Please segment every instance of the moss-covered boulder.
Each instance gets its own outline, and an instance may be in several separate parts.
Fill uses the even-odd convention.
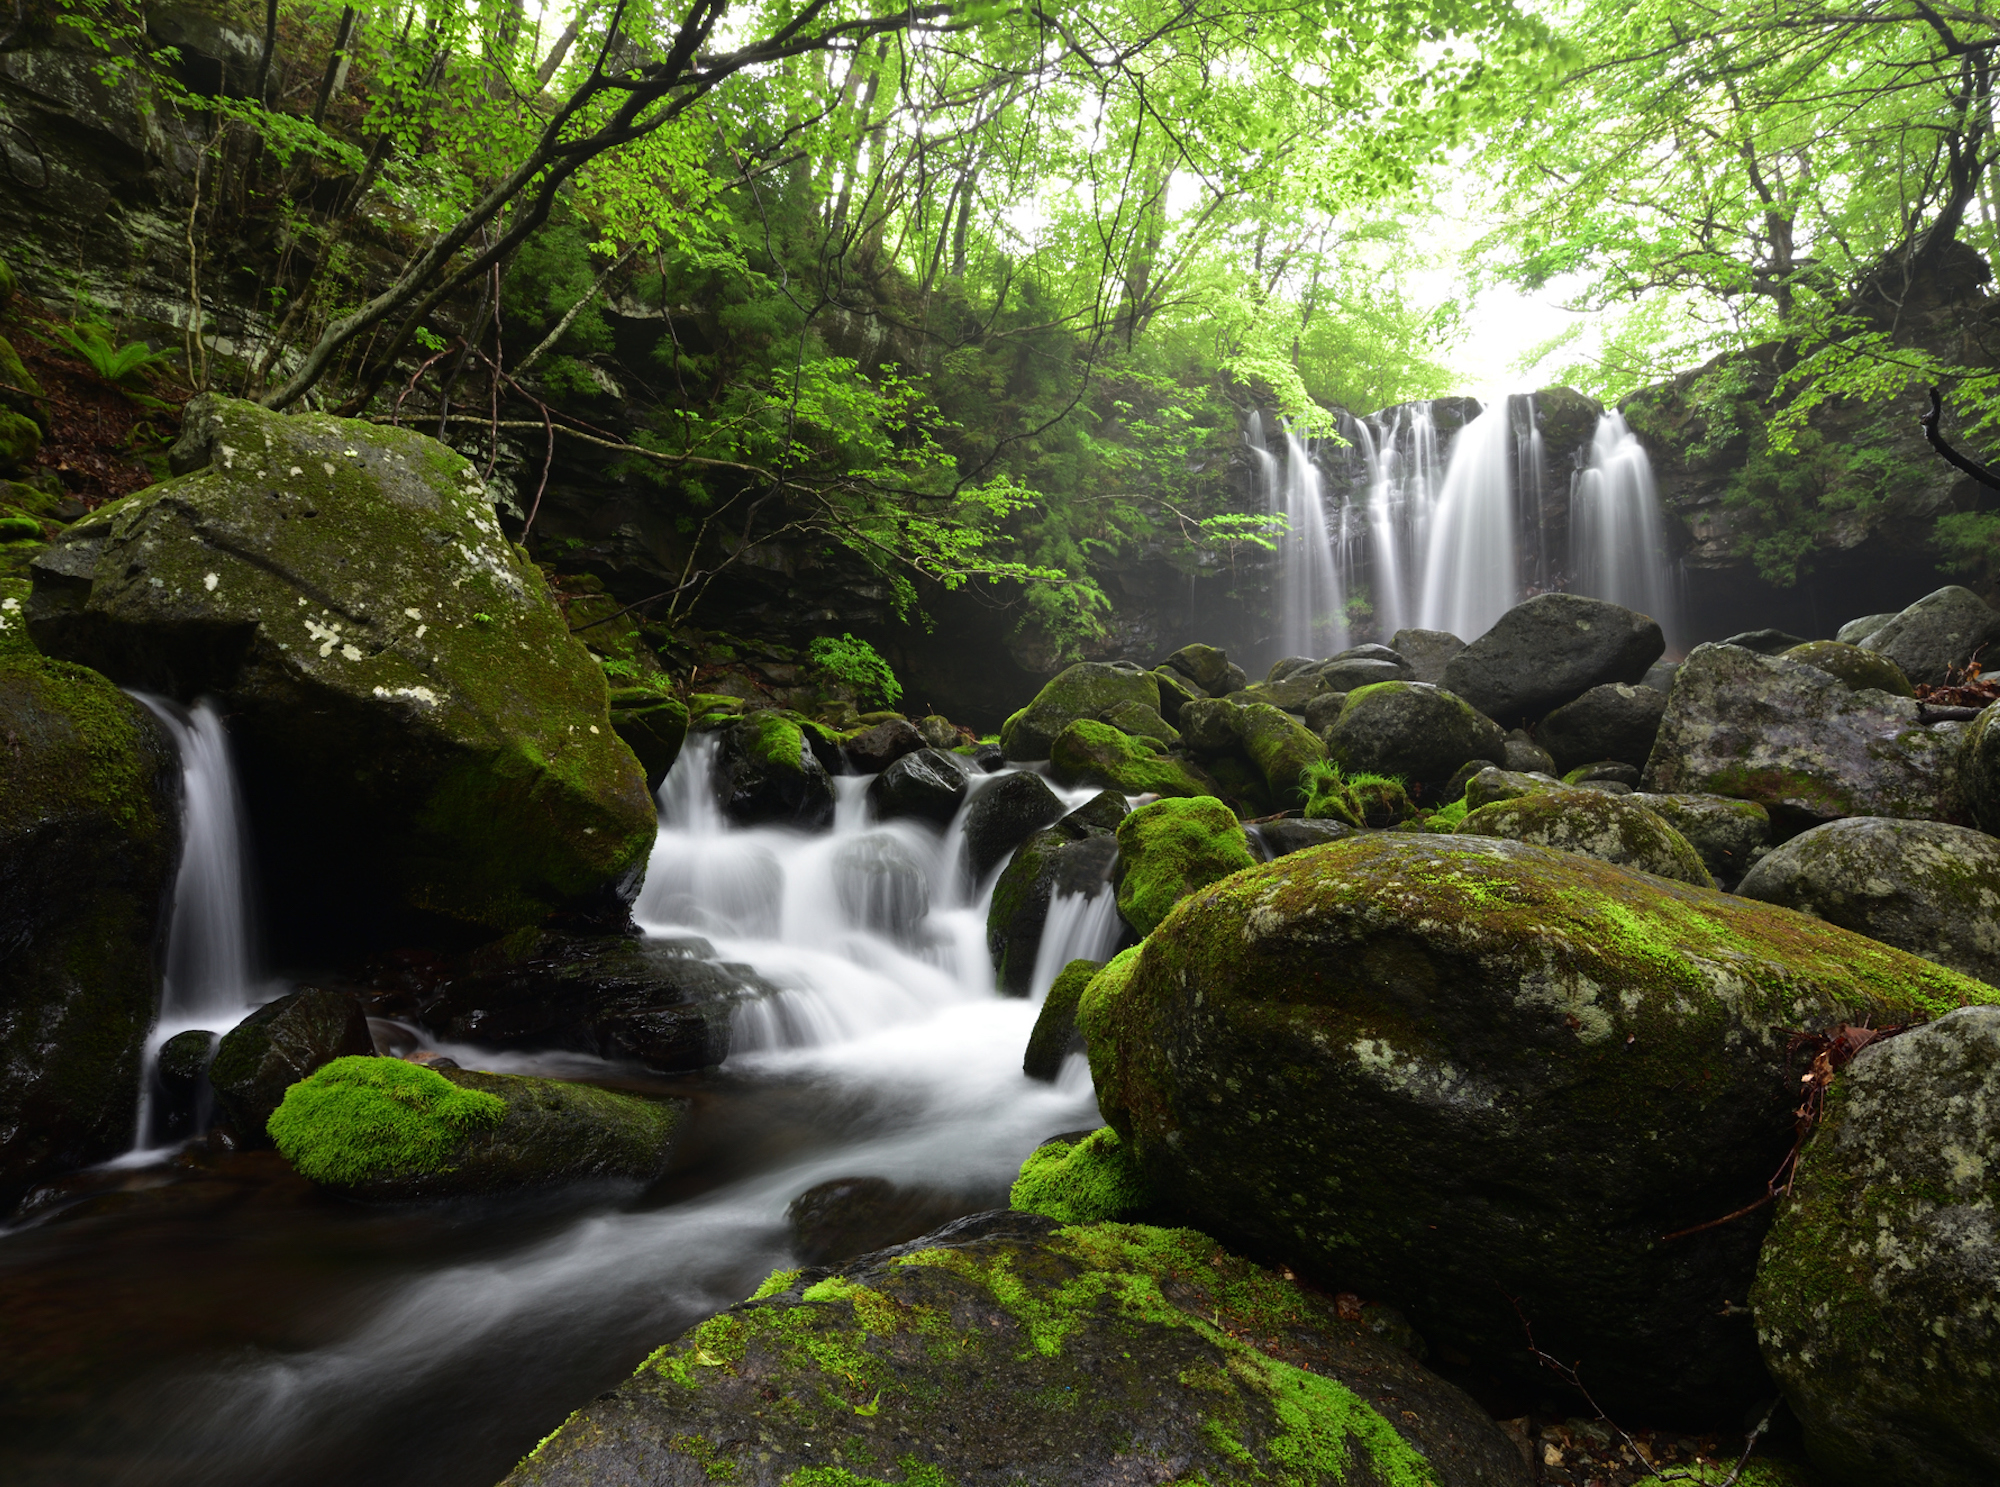
[[[1155,709],[1136,702],[1124,701],[1107,710],[1102,721],[1131,736],[1154,739],[1169,746],[1179,742],[1179,731]]]
[[[537,568],[504,537],[474,466],[445,446],[414,432],[316,415],[281,416],[244,402],[207,396],[191,403],[171,464],[180,474],[97,511],[36,560],[29,626],[42,649],[96,666],[117,681],[185,697],[208,692],[224,698],[259,826],[287,849],[267,856],[276,908],[288,928],[309,917],[351,936],[353,924],[381,924],[390,905],[507,929],[611,889],[643,862],[655,835],[655,813],[639,763],[613,730],[602,671],[568,630]]]
[[[1162,756],[1110,724],[1081,720],[1068,725],[1052,744],[1050,760],[1051,772],[1058,783],[1067,786],[1094,785],[1116,789],[1127,794],[1156,794],[1166,796],[1212,796],[1216,786],[1183,760]]]
[[[96,673],[16,647],[0,648],[0,1212],[39,1178],[108,1158],[132,1143],[144,1041],[157,1009],[160,960],[180,846],[180,775],[173,743],[149,713]],[[0,642],[19,633],[19,610],[0,608]]]
[[[1660,1237],[1732,1212],[1759,1197],[1792,1143],[1799,1073],[1787,1054],[1794,1032],[1872,1018],[1878,1026],[2000,998],[1991,987],[1806,916],[1525,843],[1467,836],[1382,833],[1276,859],[1190,894],[1131,957],[1112,961],[1088,986],[1079,1009],[1100,1106],[1170,1210],[1342,1287],[1399,1307],[1426,1337],[1527,1382],[1545,1377],[1523,1340],[1523,1315],[1546,1351],[1576,1364],[1604,1408],[1668,1418],[1734,1418],[1763,1384],[1755,1338],[1743,1306],[1764,1224],[1756,1215],[1663,1244]]]
[[[266,1123],[292,1085],[340,1057],[372,1055],[374,1047],[365,1016],[354,997],[328,989],[308,988],[279,997],[254,1011],[221,1039],[208,1073],[222,1113],[234,1126],[239,1141],[250,1146],[268,1146]]]
[[[2000,834],[2000,702],[1987,707],[1965,729],[1956,760],[1954,773],[1961,805],[1974,824],[1990,834]]]
[[[37,424],[28,415],[9,409],[0,409],[0,474],[25,472],[32,467],[42,441],[42,433]]]
[[[689,714],[687,706],[674,694],[642,686],[616,688],[609,693],[610,718],[614,730],[643,768],[648,790],[656,793],[677,758],[688,732]]]
[[[1126,923],[1142,936],[1150,932],[1182,897],[1197,888],[1252,865],[1258,860],[1233,812],[1215,798],[1205,797],[1185,800],[1162,800],[1137,808],[1120,823],[1116,831],[1119,853],[1115,876],[1118,908]]]
[[[1969,1008],[1863,1050],[1833,1084],[1823,1121],[1807,1147],[1764,1249],[1751,1299],[1766,1362],[1803,1427],[1810,1457],[1838,1487],[1984,1487],[2000,1478],[2000,1204],[2000,1009]]]
[[[1334,1303],[1232,1256],[1199,1233],[1112,1224],[1066,1227],[1037,1214],[995,1213],[970,1216],[901,1248],[864,1256],[839,1273],[779,1271],[752,1296],[649,1357],[627,1383],[581,1407],[507,1478],[508,1487],[573,1487],[610,1482],[734,1482],[745,1487],[1202,1482],[1227,1487],[1256,1483],[1343,1484],[1348,1487],[1522,1487],[1531,1480],[1517,1450],[1471,1399],[1336,1310]]]
[[[1069,1225],[1131,1220],[1145,1215],[1153,1203],[1143,1174],[1124,1149],[1115,1130],[1107,1126],[1077,1137],[1057,1137],[1045,1142],[1027,1157],[1010,1191],[1009,1204],[1014,1211],[1039,1214]]]
[[[1719,887],[1732,889],[1769,846],[1773,835],[1768,812],[1758,803],[1723,796],[1692,794],[1656,794],[1637,792],[1625,798],[1632,804],[1645,807],[1666,822],[1692,846]]]
[[[1057,975],[1046,994],[1024,1054],[1023,1071],[1029,1078],[1053,1083],[1068,1055],[1085,1051],[1076,1025],[1076,1010],[1084,989],[1104,963],[1081,958],[1071,960]]]
[[[1207,694],[1186,675],[1167,667],[1160,667],[1151,673],[1159,687],[1160,694],[1159,713],[1169,725],[1177,727],[1181,709],[1186,703],[1204,698]]]
[[[1898,696],[1914,696],[1912,685],[1900,667],[1884,655],[1857,646],[1831,641],[1812,641],[1792,647],[1781,653],[1789,659],[1813,666],[1838,678],[1854,690],[1877,689]]]
[[[815,832],[831,826],[834,815],[834,791],[829,773],[814,752],[800,722],[775,711],[755,710],[724,725],[717,767],[724,810],[741,825],[785,825]]]
[[[1217,647],[1197,643],[1182,647],[1166,658],[1161,669],[1174,671],[1188,678],[1207,696],[1219,697],[1247,686],[1247,676],[1240,667],[1229,661],[1225,651]]]
[[[1254,767],[1270,803],[1283,807],[1302,807],[1310,793],[1306,772],[1327,758],[1323,743],[1293,717],[1269,703],[1243,703],[1233,696],[1196,701],[1183,707],[1181,721],[1184,745],[1202,759],[1218,761],[1235,754]],[[1218,776],[1218,783],[1227,793],[1229,784]]]
[[[437,1070],[391,1058],[347,1057],[334,1061],[288,1089],[268,1128],[280,1151],[309,1180],[350,1196],[374,1200],[491,1194],[584,1179],[652,1180],[664,1171],[688,1105],[686,1101],[645,1099],[583,1084],[455,1069]]]
[[[1534,596],[1506,612],[1491,628],[1448,661],[1442,684],[1489,717],[1509,727],[1532,722],[1602,684],[1639,682],[1665,649],[1663,633],[1656,620],[1604,600],[1568,593],[1545,593]]]
[[[1603,861],[1702,887],[1712,886],[1710,875],[1692,845],[1660,817],[1622,797],[1595,790],[1558,787],[1534,791],[1471,811],[1454,829],[1467,835],[1497,837],[1583,854]]]
[[[1465,784],[1461,795],[1470,810],[1477,810],[1493,803],[1514,799],[1562,786],[1553,776],[1489,767],[1476,772]]]
[[[1072,723],[1080,719],[1096,721],[1121,702],[1133,702],[1159,711],[1161,700],[1159,682],[1141,668],[1126,662],[1103,663],[1087,662],[1072,666],[1048,682],[1028,706],[1006,720],[1000,735],[1000,743],[1009,760],[1038,760],[1050,758],[1054,740]]]
[[[1253,683],[1230,695],[1239,703],[1261,702],[1270,704],[1287,713],[1303,714],[1311,700],[1333,690],[1323,675],[1309,673],[1271,682]]]
[[[1437,789],[1469,760],[1502,760],[1506,735],[1499,726],[1449,691],[1426,683],[1390,681],[1353,690],[1326,734],[1328,756],[1350,774],[1362,772],[1401,776],[1411,784]]]
[[[1037,957],[1051,905],[1057,896],[1080,894],[1090,899],[1112,891],[1111,872],[1119,849],[1115,830],[1128,809],[1121,793],[1107,790],[1050,826],[1028,836],[1017,849],[995,885],[988,909],[987,938],[1000,993],[1023,998],[1032,992]]]

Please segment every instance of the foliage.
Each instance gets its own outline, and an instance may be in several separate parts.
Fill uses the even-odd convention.
[[[840,682],[852,687],[864,698],[874,698],[890,709],[900,700],[902,689],[890,665],[867,641],[858,639],[849,632],[837,639],[823,636],[813,640],[807,652],[810,662]]]
[[[67,346],[86,361],[98,375],[106,381],[123,384],[129,382],[141,372],[170,361],[171,353],[151,349],[143,342],[114,343],[112,327],[96,321],[80,320],[70,324],[53,326],[53,333]]]
[[[434,1070],[393,1058],[346,1056],[334,1060],[290,1087],[268,1122],[268,1131],[280,1150],[304,1176],[321,1184],[348,1185],[385,1172],[401,1173],[435,1171],[468,1133],[498,1125],[506,1114],[505,1102],[490,1093],[459,1088]]]

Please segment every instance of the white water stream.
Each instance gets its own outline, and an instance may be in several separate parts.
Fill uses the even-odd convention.
[[[1661,624],[1671,647],[1681,644],[1681,603],[1672,568],[1666,560],[1665,520],[1648,455],[1622,415],[1613,409],[1600,418],[1593,439],[1588,467],[1579,476],[1572,499],[1571,541],[1576,571],[1576,591],[1602,598],[1652,616]]]

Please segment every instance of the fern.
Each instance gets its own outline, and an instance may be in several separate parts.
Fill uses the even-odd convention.
[[[123,384],[141,372],[170,361],[170,352],[152,350],[143,342],[129,342],[121,346],[113,343],[109,326],[93,321],[80,321],[70,325],[57,326],[54,333],[74,352],[88,362],[97,375],[108,382]]]
[[[903,691],[888,662],[866,641],[845,633],[841,638],[819,637],[812,641],[808,653],[809,662],[840,682],[852,687],[865,697],[873,696],[892,709],[900,699]]]

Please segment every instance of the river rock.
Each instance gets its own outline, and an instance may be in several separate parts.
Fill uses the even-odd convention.
[[[1317,672],[1308,672],[1276,682],[1254,683],[1230,695],[1238,703],[1263,702],[1289,713],[1303,714],[1312,700],[1330,691],[1326,678]]]
[[[1814,666],[1835,676],[1857,691],[1872,688],[1905,697],[1914,696],[1912,686],[1900,667],[1884,655],[1856,646],[1830,641],[1815,641],[1799,645],[1782,653],[1788,658]]]
[[[2000,840],[1974,830],[1938,822],[1853,817],[1818,826],[1771,850],[1742,880],[1736,891],[1742,896],[1795,909],[1991,983],[2000,985]]]
[[[1947,818],[1957,811],[1958,752],[1964,724],[1920,722],[1918,703],[1873,690],[1858,692],[1823,670],[1783,656],[1761,656],[1734,646],[1702,645],[1691,653],[1676,680],[1642,784],[1647,793],[1718,794],[1753,800],[1797,828],[1848,815]]]
[[[927,747],[927,741],[919,730],[902,717],[880,721],[843,741],[843,749],[852,768],[858,774],[880,774],[902,757]]]
[[[1214,793],[1215,785],[1180,759],[1161,756],[1150,747],[1106,723],[1078,720],[1064,729],[1050,749],[1050,770],[1057,783],[1067,786],[1096,785],[1129,794],[1156,794],[1170,796],[1194,796]]]
[[[391,1058],[358,1057],[338,1059],[288,1089],[269,1126],[280,1151],[308,1179],[349,1196],[373,1201],[497,1194],[591,1178],[649,1182],[664,1172],[689,1102],[676,1099],[646,1099],[579,1083],[422,1066]]]
[[[1107,710],[1102,720],[1130,736],[1152,738],[1170,746],[1179,740],[1179,731],[1164,719],[1158,711],[1142,704],[1126,701]]]
[[[1039,760],[1049,758],[1054,739],[1078,719],[1094,721],[1121,702],[1131,701],[1160,711],[1162,701],[1159,682],[1149,673],[1128,662],[1075,664],[1050,681],[1027,707],[1008,718],[1000,731],[1000,744],[1010,760]]]
[[[1776,628],[1763,628],[1757,630],[1742,632],[1725,638],[1720,644],[1735,645],[1759,654],[1772,655],[1781,654],[1806,643],[1805,639]]]
[[[1681,665],[1680,661],[1663,659],[1654,663],[1647,671],[1640,684],[1664,693],[1671,692],[1673,680]]]
[[[1593,688],[1581,697],[1551,712],[1537,727],[1536,739],[1552,758],[1559,773],[1591,761],[1616,760],[1641,770],[1648,760],[1667,702],[1666,695],[1647,687],[1613,683]]]
[[[928,821],[941,827],[950,825],[965,799],[969,788],[967,775],[954,756],[930,747],[899,757],[870,784],[867,797],[878,819],[886,820],[909,818]]]
[[[1985,1487],[2000,1476],[2000,1307],[2000,1120],[2000,1010],[1976,1006],[1865,1048],[1834,1081],[1823,1121],[1803,1152],[1795,1183],[1766,1242],[1751,1299],[1767,1365],[1804,1429],[1810,1459],[1839,1487]]]
[[[1273,664],[1265,677],[1265,682],[1278,682],[1318,664],[1315,658],[1299,656],[1284,657]]]
[[[1264,861],[1291,853],[1348,839],[1359,834],[1360,827],[1334,820],[1303,820],[1283,819],[1246,827],[1246,834]]]
[[[1267,703],[1240,703],[1232,696],[1189,703],[1182,711],[1183,744],[1199,757],[1218,759],[1236,753],[1254,766],[1272,803],[1286,807],[1303,805],[1307,793],[1301,778],[1310,766],[1324,762],[1326,751],[1322,742],[1289,715]],[[1218,789],[1189,793],[1227,793],[1227,783],[1217,774]]]
[[[1882,613],[1862,617],[1848,622],[1839,628],[1834,638],[1839,643],[1862,647],[1870,636],[1897,616],[1893,613]]]
[[[1731,889],[1770,846],[1771,828],[1768,812],[1755,802],[1714,795],[1635,793],[1625,798],[1632,804],[1645,807],[1675,829],[1693,847],[1720,888]]]
[[[1623,761],[1612,759],[1604,759],[1577,766],[1562,774],[1562,783],[1572,786],[1586,786],[1619,794],[1632,793],[1640,782],[1642,773],[1639,768]]]
[[[842,844],[837,850],[833,864],[836,895],[851,925],[907,944],[913,943],[930,907],[928,878],[923,865],[902,841],[888,833],[869,833]]]
[[[730,818],[742,825],[785,825],[816,832],[832,825],[835,803],[831,777],[811,747],[800,724],[776,712],[759,709],[723,726],[716,769],[724,808]]]
[[[1984,653],[2000,638],[2000,614],[1969,589],[1954,585],[1941,588],[1912,604],[1866,637],[1865,648],[1880,653],[1898,665],[1912,683],[1937,685],[1945,682],[1947,670],[1963,668],[1976,656],[1989,659]]]
[[[1489,767],[1478,772],[1464,786],[1463,795],[1469,810],[1476,811],[1484,806],[1563,786],[1562,782],[1550,775]]]
[[[1369,772],[1400,776],[1411,784],[1436,789],[1470,759],[1503,759],[1505,736],[1500,727],[1448,690],[1425,683],[1390,682],[1353,691],[1326,735],[1328,755],[1348,773]]]
[[[642,765],[648,790],[656,793],[678,757],[688,730],[689,713],[685,704],[676,696],[643,686],[614,689],[609,695],[610,716],[613,728]]]
[[[1349,1487],[1525,1487],[1531,1479],[1517,1449],[1470,1398],[1338,1311],[1334,1303],[1235,1257],[1199,1233],[1115,1224],[1067,1227],[1042,1215],[1002,1212],[969,1216],[905,1246],[861,1257],[839,1273],[779,1271],[752,1296],[655,1353],[628,1382],[586,1404],[514,1470],[507,1487],[570,1487],[614,1481],[703,1482],[721,1478],[750,1487],[883,1480],[945,1484],[1206,1482],[1221,1487],[1285,1480],[1337,1480]]]
[[[1201,886],[1257,862],[1237,817],[1217,798],[1203,797],[1195,799],[1158,801],[1138,808],[1123,819],[1117,828],[1118,858],[1114,876],[1119,911],[1127,924],[1140,936],[1150,933],[1184,896]]]
[[[219,1105],[245,1145],[268,1146],[266,1123],[283,1099],[288,1087],[339,1057],[373,1054],[374,1046],[364,1014],[353,997],[329,990],[309,988],[280,997],[258,1008],[221,1039],[208,1072]]]
[[[1114,832],[1128,810],[1122,794],[1108,790],[1052,825],[1025,838],[997,882],[988,908],[987,938],[1000,994],[1022,998],[1030,994],[1037,953],[1051,903],[1058,894],[1082,894],[1091,899],[1111,890],[1110,874],[1119,848]]]
[[[1538,744],[1523,730],[1516,729],[1508,734],[1504,743],[1502,765],[1508,771],[1523,773],[1537,773],[1555,776],[1560,773],[1552,754]]]
[[[1066,813],[1062,800],[1040,775],[1024,771],[1009,773],[975,792],[966,814],[963,831],[967,864],[974,882],[980,882],[1031,833],[1053,823]]]
[[[971,740],[969,732],[962,734],[960,728],[941,714],[931,714],[918,719],[915,725],[926,744],[935,749],[948,752]]]
[[[1201,644],[1192,644],[1181,648],[1166,658],[1162,665],[1188,678],[1207,696],[1222,696],[1247,684],[1247,678],[1240,668],[1229,661],[1225,652],[1219,648]]]
[[[878,1176],[841,1177],[814,1185],[793,1199],[785,1211],[795,1256],[809,1267],[841,1264],[865,1253],[908,1242],[965,1213],[969,1206],[951,1194],[934,1188],[898,1185]]]
[[[1449,632],[1411,628],[1397,631],[1391,638],[1388,647],[1402,657],[1411,670],[1411,680],[1442,684],[1444,672],[1451,659],[1465,648],[1466,642]]]
[[[1345,692],[1323,692],[1314,696],[1307,704],[1301,715],[1308,732],[1323,739],[1325,732],[1337,719],[1344,707],[1349,694]]]
[[[1328,660],[1308,674],[1308,679],[1318,681],[1324,690],[1345,693],[1367,686],[1384,682],[1415,679],[1414,670],[1399,657],[1392,659],[1370,656],[1344,656]]]
[[[1665,649],[1661,627],[1651,618],[1603,600],[1565,593],[1538,594],[1506,612],[1493,627],[1450,660],[1442,685],[1505,727],[1532,722],[1602,684],[1639,682]]]
[[[199,1134],[203,1123],[198,1119],[207,1070],[219,1041],[218,1034],[204,1030],[186,1030],[166,1040],[158,1051],[155,1069],[157,1080],[157,1103],[154,1110],[155,1132],[171,1142]]]
[[[1076,1009],[1083,990],[1104,963],[1085,959],[1072,959],[1058,974],[1045,997],[1024,1054],[1023,1071],[1028,1077],[1050,1083],[1058,1077],[1063,1063],[1070,1054],[1084,1052],[1083,1040],[1076,1027]]]
[[[93,672],[21,649],[0,653],[0,1214],[39,1179],[114,1156],[132,1143],[144,1042],[158,1007],[160,961],[180,849],[180,775],[174,743],[146,709]],[[18,627],[18,609],[0,616]]]
[[[206,692],[222,697],[260,831],[287,848],[266,874],[287,925],[309,916],[348,935],[392,906],[507,929],[611,890],[644,862],[657,832],[641,765],[613,730],[604,675],[551,600],[540,570],[503,535],[476,469],[448,447],[412,431],[318,415],[279,415],[246,402],[206,395],[190,403],[169,461],[175,474],[75,523],[36,561],[28,624],[42,650],[91,664],[119,683],[188,698]]]
[[[1758,1214],[1663,1245],[1659,1237],[1734,1211],[1761,1194],[1792,1142],[1799,1073],[1787,1053],[1794,1032],[1872,1018],[1879,1026],[1996,998],[1985,984],[1793,912],[1521,842],[1464,836],[1383,833],[1264,864],[1198,890],[1131,955],[1112,962],[1087,987],[1079,1011],[1101,1108],[1174,1213],[1333,1285],[1398,1306],[1429,1340],[1534,1387],[1547,1376],[1523,1344],[1523,1315],[1546,1351],[1576,1365],[1605,1410],[1730,1422],[1763,1385],[1755,1338],[1743,1306],[1764,1225]]]
[[[1455,829],[1465,835],[1499,837],[1586,855],[1603,861],[1701,887],[1711,887],[1711,878],[1695,849],[1660,817],[1625,798],[1600,791],[1557,787],[1533,791],[1471,811]]]

